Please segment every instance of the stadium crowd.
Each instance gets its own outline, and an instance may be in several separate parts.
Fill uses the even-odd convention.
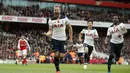
[[[128,23],[128,22],[130,19],[130,14],[122,13],[118,12],[120,11],[114,10],[115,11],[111,10],[106,10],[102,9],[98,10],[99,11],[86,9],[85,10],[78,8],[74,8],[68,7],[68,9],[65,9],[67,8],[62,9],[62,14],[66,15],[69,19],[78,20],[87,20],[91,18],[95,21],[104,21],[111,22],[111,17],[115,15],[115,14],[120,16],[121,20],[124,20],[122,21]],[[48,18],[52,16],[53,14],[51,13],[53,13],[52,9],[53,11],[52,7],[46,8],[40,8],[40,6],[38,5],[22,6],[16,5],[17,6],[11,5],[4,6],[1,2],[0,7],[1,11],[0,13],[3,15],[10,15],[21,16],[36,17],[43,17]]]
[[[30,55],[31,57],[35,57],[36,56],[36,52],[40,53],[39,54],[38,57],[42,57],[45,56],[47,60],[48,59],[52,59],[53,55],[50,49],[51,49],[50,42],[50,38],[47,37],[41,34],[38,33],[42,33],[45,31],[43,30],[32,30],[24,31],[26,30],[16,31],[15,30],[9,33],[5,32],[1,32],[0,35],[1,33],[0,41],[1,39],[0,44],[0,58],[5,60],[6,59],[14,59],[16,58],[15,53],[15,52],[18,48],[17,49],[18,40],[20,39],[20,35],[24,35],[28,41],[30,45],[31,49],[31,53]],[[76,53],[76,48],[74,47],[70,47],[72,48],[67,48],[66,54],[64,58],[64,62],[69,63],[68,61],[75,63],[77,63],[78,59],[78,57]],[[109,54],[109,49],[107,48],[105,48],[105,46],[104,42],[105,36],[100,36],[99,40],[95,43],[96,47],[95,45],[96,51],[103,53]],[[122,56],[126,59],[130,59],[130,49],[129,51],[130,46],[128,45],[130,45],[129,41],[130,37],[128,35],[125,40],[124,46],[125,45],[122,51]],[[74,35],[74,44],[77,41],[78,37],[78,33],[75,32]]]

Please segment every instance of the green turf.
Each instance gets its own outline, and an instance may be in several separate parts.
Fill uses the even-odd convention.
[[[53,64],[30,64],[26,66],[22,66],[21,64],[17,65],[13,64],[0,64],[0,73],[55,73],[55,69]],[[60,65],[61,69],[61,73],[107,73],[107,65],[88,65],[88,69],[86,70],[83,69],[83,65],[75,64],[62,64]],[[112,72],[110,73],[130,73],[130,65],[112,65]]]

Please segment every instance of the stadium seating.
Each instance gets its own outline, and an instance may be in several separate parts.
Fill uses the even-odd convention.
[[[116,11],[110,10],[107,11],[103,9],[99,10],[101,11],[90,10],[86,9],[86,10],[75,8],[68,7],[68,9],[62,9],[62,14],[66,15],[69,19],[78,20],[87,20],[91,18],[92,19],[95,21],[101,21],[106,22],[104,21],[111,22],[112,17],[115,15],[120,15],[121,20],[124,22],[128,23],[128,21],[130,18],[130,14],[124,14],[119,12],[115,10]],[[40,8],[40,6],[38,5],[22,6],[16,5],[10,5],[4,6],[1,2],[0,8],[2,12],[0,12],[2,15],[10,15],[21,16],[36,17],[50,17],[54,14],[51,13],[53,13],[52,8],[54,7],[44,8]]]
[[[40,34],[38,34],[44,32],[44,30],[30,30],[26,31],[20,30],[22,31],[14,31],[11,33],[6,33],[8,32],[1,33],[2,35],[0,39],[1,40],[0,43],[0,58],[3,59],[14,59],[15,57],[15,50],[17,49],[17,45],[18,39],[19,39],[21,34],[25,35],[31,47],[32,51],[33,54],[38,47],[40,51],[40,55],[44,54],[45,55],[51,55],[49,54],[50,52],[50,39],[45,36],[44,36]],[[109,54],[109,48],[105,48],[105,46],[104,42],[105,36],[100,36],[99,40],[97,41],[99,42],[95,42],[95,45],[96,51],[103,53]],[[126,36],[124,44],[124,47],[122,51],[122,54],[125,59],[129,59],[130,57],[130,49],[128,48],[130,48],[129,44],[130,46],[129,39],[130,41],[130,36]],[[78,34],[74,33],[74,37],[75,37],[74,40],[75,43],[77,41],[75,40],[79,38],[75,36],[75,34],[76,35]]]

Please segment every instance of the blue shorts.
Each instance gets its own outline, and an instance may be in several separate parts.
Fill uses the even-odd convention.
[[[84,56],[83,55],[83,53],[78,53],[78,57]]]
[[[55,51],[59,51],[61,53],[65,53],[64,44],[65,46],[65,41],[63,41],[52,39],[51,42],[52,46],[52,50]]]

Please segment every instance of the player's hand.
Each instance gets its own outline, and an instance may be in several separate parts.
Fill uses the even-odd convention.
[[[74,45],[73,44],[73,40],[69,39],[71,40],[68,40],[69,47],[70,46]]]
[[[68,42],[73,43],[73,40],[71,39],[68,40],[70,41]]]
[[[71,39],[70,38],[69,43],[72,47],[73,43],[73,40]]]
[[[105,48],[107,48],[108,44],[108,43],[105,39]]]
[[[79,39],[80,42],[82,42],[82,39]]]

